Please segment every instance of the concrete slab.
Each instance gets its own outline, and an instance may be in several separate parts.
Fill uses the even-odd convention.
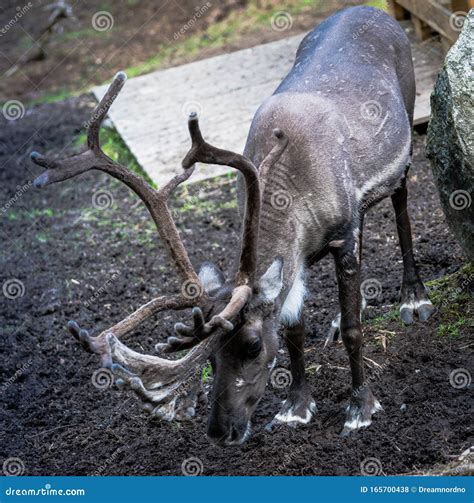
[[[242,153],[251,120],[260,103],[271,94],[292,66],[297,48],[304,34],[176,67],[130,79],[126,84],[110,110],[109,117],[138,162],[159,186],[180,171],[181,162],[190,145],[187,123],[188,113],[194,110],[199,113],[201,128],[206,139],[214,145]],[[426,41],[421,43],[414,42],[412,50],[416,69],[418,90],[415,113],[416,124],[425,121],[429,116],[429,95],[442,60],[442,45]],[[192,182],[226,173],[229,168],[201,165],[192,178]],[[92,90],[99,100],[108,86],[101,86]]]

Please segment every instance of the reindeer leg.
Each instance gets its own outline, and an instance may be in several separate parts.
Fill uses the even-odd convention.
[[[350,404],[347,409],[346,421],[341,435],[347,435],[353,430],[371,425],[371,415],[382,408],[375,398],[365,380],[362,352],[362,335],[360,315],[361,300],[360,285],[360,262],[356,239],[347,239],[343,247],[333,251],[336,267],[339,290],[339,298],[341,313],[341,331],[342,339],[349,356],[352,379],[352,391]]]
[[[401,249],[404,268],[403,280],[400,294],[401,298],[400,312],[402,321],[406,324],[413,324],[413,314],[416,313],[421,321],[426,321],[430,316],[434,310],[434,308],[428,297],[426,290],[418,274],[413,252],[412,236],[410,222],[407,210],[407,195],[406,180],[404,180],[402,185],[392,196],[392,203],[395,211],[398,235]]]
[[[290,359],[292,380],[287,399],[284,401],[281,409],[270,424],[271,426],[284,423],[294,427],[300,424],[308,424],[316,411],[316,404],[311,394],[305,375],[304,352],[305,326],[303,316],[300,320],[296,325],[285,328],[285,340],[289,353]]]
[[[338,342],[341,330],[341,313],[339,312],[337,316],[332,320],[330,328],[328,332],[325,340],[324,347],[327,347],[330,343],[334,343]],[[363,233],[362,231],[363,227],[364,215],[360,215],[359,220],[359,224],[360,230],[358,234],[359,238],[358,243],[359,263],[362,261],[362,249]],[[360,318],[362,322],[364,313],[366,309],[367,305],[365,298],[362,298],[361,308],[360,313]],[[330,247],[331,251],[334,248]]]

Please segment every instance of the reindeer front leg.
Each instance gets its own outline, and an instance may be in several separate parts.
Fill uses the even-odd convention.
[[[341,313],[341,331],[342,339],[349,356],[352,379],[352,390],[350,403],[347,409],[346,418],[342,435],[348,435],[353,430],[371,425],[371,415],[381,409],[381,405],[374,397],[365,379],[362,350],[362,334],[360,316],[361,299],[360,286],[360,260],[356,238],[352,237],[354,233],[350,232],[351,239],[346,240],[343,247],[332,250],[335,259],[339,291],[339,298]]]
[[[293,427],[303,424],[309,423],[317,409],[315,401],[311,395],[311,391],[305,377],[304,348],[304,341],[306,332],[303,315],[302,314],[300,320],[293,325],[285,328],[285,340],[290,358],[292,380],[287,397],[284,401],[280,411],[266,429],[271,430],[274,426],[285,423]]]

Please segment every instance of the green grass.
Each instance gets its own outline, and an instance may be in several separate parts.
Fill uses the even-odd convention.
[[[145,179],[152,187],[156,188],[156,184],[151,179],[143,170],[134,157],[117,131],[113,128],[108,127],[106,128],[102,128],[100,133],[101,147],[105,154],[115,161],[127,167],[137,174]],[[87,142],[87,134],[84,132],[77,137],[74,142],[75,146],[84,146]]]

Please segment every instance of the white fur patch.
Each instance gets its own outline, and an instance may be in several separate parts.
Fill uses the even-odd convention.
[[[313,400],[305,412],[305,417],[300,416],[294,414],[293,407],[284,413],[279,413],[275,416],[275,420],[285,423],[291,423],[295,422],[303,424],[307,424],[311,419],[313,415],[316,410],[316,404]],[[287,403],[285,401],[283,404]]]
[[[291,326],[295,324],[299,321],[306,294],[306,287],[304,281],[304,267],[302,266],[299,270],[288,294],[284,302],[280,315],[280,321],[287,326]]]
[[[344,429],[348,429],[353,430],[368,426],[372,423],[371,419],[366,420],[362,420],[360,414],[360,413],[347,420],[344,425]],[[383,409],[383,408],[378,400],[376,400],[370,414],[373,414]]]
[[[205,291],[211,291],[218,288],[222,285],[222,279],[218,272],[211,265],[203,264],[200,269],[198,277],[204,287]]]
[[[403,309],[416,310],[423,305],[428,305],[432,306],[431,300],[427,300],[423,299],[421,300],[416,300],[401,304],[400,309],[400,311],[405,310]]]

